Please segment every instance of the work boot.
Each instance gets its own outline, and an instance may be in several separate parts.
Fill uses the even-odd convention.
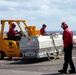
[[[63,74],[67,74],[67,71],[65,71],[62,69],[63,70],[58,70],[58,72]]]
[[[76,73],[76,71],[74,70],[69,70],[69,73]]]

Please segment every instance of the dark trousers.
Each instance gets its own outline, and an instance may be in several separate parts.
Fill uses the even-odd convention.
[[[19,36],[13,36],[8,38],[11,40],[15,40],[15,41],[19,40],[20,42],[21,37]]]
[[[68,46],[64,49],[64,59],[63,70],[66,71],[67,71],[68,65],[69,64],[72,71],[75,71],[75,67],[72,59],[72,54],[73,44],[72,44]]]

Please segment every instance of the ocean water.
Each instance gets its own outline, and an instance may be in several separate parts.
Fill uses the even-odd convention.
[[[56,33],[63,33],[63,31],[46,31],[47,34]],[[73,31],[73,34],[76,35],[76,31]]]
[[[56,33],[63,33],[63,31],[46,31],[47,34]],[[76,35],[76,31],[73,31],[73,34]],[[4,34],[5,36],[7,32],[4,32]],[[25,35],[27,35],[26,31],[25,33],[24,31]]]

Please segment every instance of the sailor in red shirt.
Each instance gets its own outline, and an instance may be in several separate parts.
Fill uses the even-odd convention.
[[[40,30],[41,35],[45,35],[46,34],[45,27],[46,29],[46,25],[44,24],[43,24],[41,29]]]
[[[17,36],[15,35],[21,33],[14,30],[16,26],[13,22],[12,25],[7,34],[8,34],[8,38],[11,40],[20,40],[21,39],[20,36]]]
[[[68,26],[66,22],[62,22],[62,25],[61,26],[64,31],[63,32],[63,37],[64,51],[64,60],[63,69],[62,70],[58,70],[58,72],[63,73],[67,73],[68,63],[70,66],[71,70],[69,70],[69,73],[75,73],[75,67],[72,59],[72,55],[73,43],[73,34],[72,30],[68,28]]]

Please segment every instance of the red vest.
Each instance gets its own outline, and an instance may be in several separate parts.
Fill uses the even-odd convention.
[[[41,28],[40,31],[41,35],[45,35],[46,33],[45,29],[43,28]]]
[[[11,27],[8,33],[9,38],[10,37],[14,36],[20,32],[14,32],[16,31],[12,28]]]
[[[68,45],[73,44],[74,40],[73,42],[73,34],[72,30],[67,27],[64,31],[63,34],[63,41],[64,47],[65,49]]]

